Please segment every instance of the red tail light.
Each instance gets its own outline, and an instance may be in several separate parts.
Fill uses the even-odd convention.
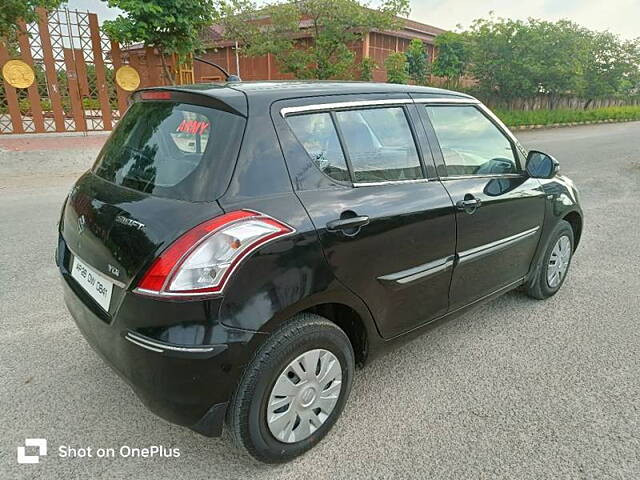
[[[242,210],[229,213],[202,223],[185,233],[173,243],[155,260],[138,285],[136,291],[143,294],[167,296],[189,296],[205,294],[209,295],[222,292],[232,273],[242,261],[260,246],[279,237],[293,233],[294,229],[287,225],[261,213],[247,210]]]
[[[150,91],[144,91],[139,93],[141,100],[171,100],[172,96],[171,92],[167,91],[156,91],[152,90]]]

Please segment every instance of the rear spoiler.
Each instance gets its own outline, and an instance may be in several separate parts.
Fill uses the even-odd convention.
[[[234,89],[221,85],[216,85],[205,84],[201,85],[194,85],[183,87],[159,87],[145,88],[135,91],[131,97],[131,102],[150,101],[169,101],[206,106],[238,115],[246,118],[248,115],[248,109],[246,97],[244,93]]]

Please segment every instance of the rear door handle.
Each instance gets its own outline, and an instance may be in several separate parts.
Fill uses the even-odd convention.
[[[328,222],[326,225],[328,231],[348,230],[353,229],[357,229],[366,225],[369,224],[369,216],[357,216],[353,217],[344,219],[339,219]]]
[[[472,198],[470,199],[461,200],[456,203],[456,208],[460,211],[464,211],[468,213],[474,213],[476,209],[480,207],[482,203],[480,199],[476,198]]]

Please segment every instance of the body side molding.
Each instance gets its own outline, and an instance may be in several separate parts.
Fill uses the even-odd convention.
[[[382,283],[388,286],[399,288],[412,283],[446,271],[453,267],[455,259],[454,255],[453,255],[401,271],[379,277],[378,280]]]
[[[495,253],[516,243],[535,235],[541,227],[537,226],[530,229],[511,236],[500,239],[493,242],[470,249],[457,253],[458,263],[464,263],[470,261]]]

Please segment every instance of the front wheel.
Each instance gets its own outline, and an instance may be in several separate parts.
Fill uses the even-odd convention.
[[[355,365],[353,349],[347,336],[338,326],[326,319],[317,315],[305,313],[297,316],[274,332],[256,354],[253,360],[247,368],[231,402],[227,422],[234,443],[255,458],[266,463],[283,463],[309,450],[325,436],[336,421],[342,411],[350,392]]]
[[[538,299],[545,299],[554,295],[561,287],[565,280],[572,258],[574,247],[574,235],[573,230],[568,222],[561,220],[555,228],[550,237],[545,251],[538,266],[536,276],[529,284],[527,288],[527,294],[532,297]]]

